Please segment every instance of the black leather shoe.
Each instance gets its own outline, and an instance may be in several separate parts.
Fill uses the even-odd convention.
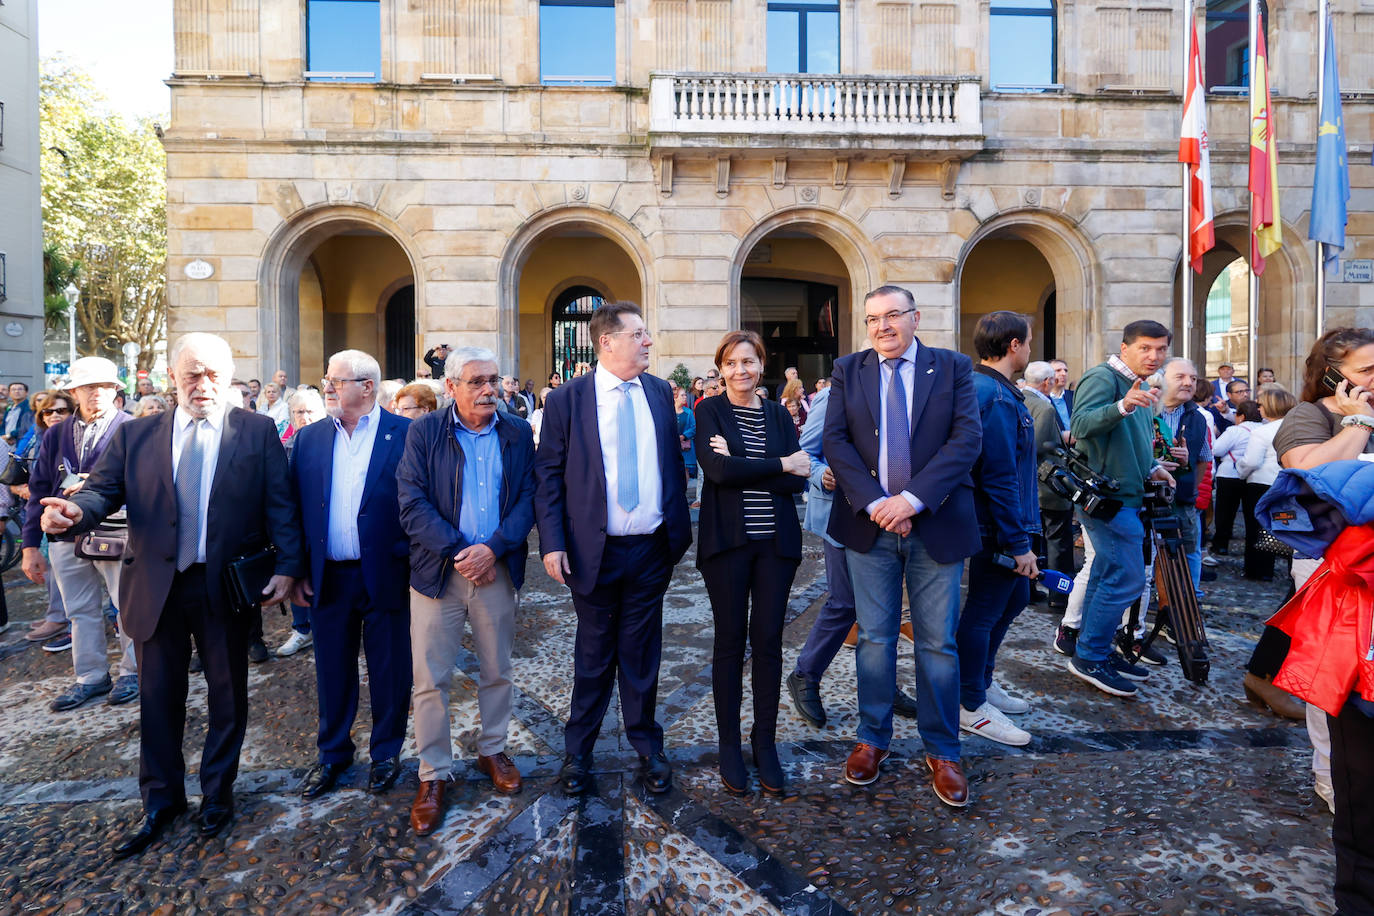
[[[893,711],[895,715],[915,720],[918,716],[916,701],[911,697],[899,689],[894,692]]]
[[[818,684],[812,683],[799,673],[794,671],[786,679],[787,687],[798,715],[812,727],[823,728],[826,723],[826,714],[820,697]]]
[[[640,767],[645,787],[651,792],[659,794],[669,791],[672,787],[672,767],[663,751],[647,757],[640,755]]]
[[[199,831],[202,837],[210,838],[216,836],[223,831],[232,819],[233,815],[233,804],[231,799],[225,802],[206,800],[202,801],[199,818],[200,822]]]
[[[565,794],[573,796],[582,794],[589,788],[591,781],[591,756],[568,755],[565,760],[560,773],[560,780]]]
[[[248,648],[248,656],[251,663],[258,664],[265,662],[270,658],[271,654],[264,643],[261,639],[255,639],[250,641]]]
[[[142,853],[146,848],[159,839],[162,834],[187,808],[185,801],[176,805],[147,814],[139,829],[128,834],[112,847],[112,853],[115,859],[122,859]]]
[[[330,791],[335,785],[338,779],[352,764],[347,762],[324,764],[317,763],[307,773],[300,787],[302,797],[306,799],[314,799]]]
[[[397,780],[401,769],[399,756],[378,761],[373,761],[370,767],[367,791],[374,795],[384,793],[393,787]]]

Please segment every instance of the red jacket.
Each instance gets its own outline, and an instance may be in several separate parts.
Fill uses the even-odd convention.
[[[1292,646],[1274,684],[1334,715],[1338,715],[1352,691],[1357,691],[1364,699],[1374,701],[1374,641],[1370,640],[1374,615],[1374,523],[1344,529],[1327,550],[1322,564],[1289,602],[1268,623],[1291,636]]]

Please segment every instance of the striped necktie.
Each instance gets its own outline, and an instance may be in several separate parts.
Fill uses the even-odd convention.
[[[904,490],[911,478],[910,455],[910,434],[909,419],[905,389],[901,379],[901,368],[905,361],[902,357],[885,360],[891,370],[886,402],[884,422],[887,451],[887,491],[889,496],[895,495]]]

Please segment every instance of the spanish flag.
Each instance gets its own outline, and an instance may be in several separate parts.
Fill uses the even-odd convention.
[[[1255,29],[1254,80],[1250,97],[1251,117],[1251,140],[1249,160],[1249,190],[1252,196],[1250,266],[1256,276],[1262,275],[1266,258],[1282,246],[1282,234],[1279,204],[1275,126],[1267,79],[1267,54],[1265,36],[1262,24]]]

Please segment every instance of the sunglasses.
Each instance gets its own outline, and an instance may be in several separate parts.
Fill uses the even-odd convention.
[[[45,408],[40,412],[42,416],[55,415],[65,415],[71,413],[71,409],[66,407],[60,407],[58,408]]]

